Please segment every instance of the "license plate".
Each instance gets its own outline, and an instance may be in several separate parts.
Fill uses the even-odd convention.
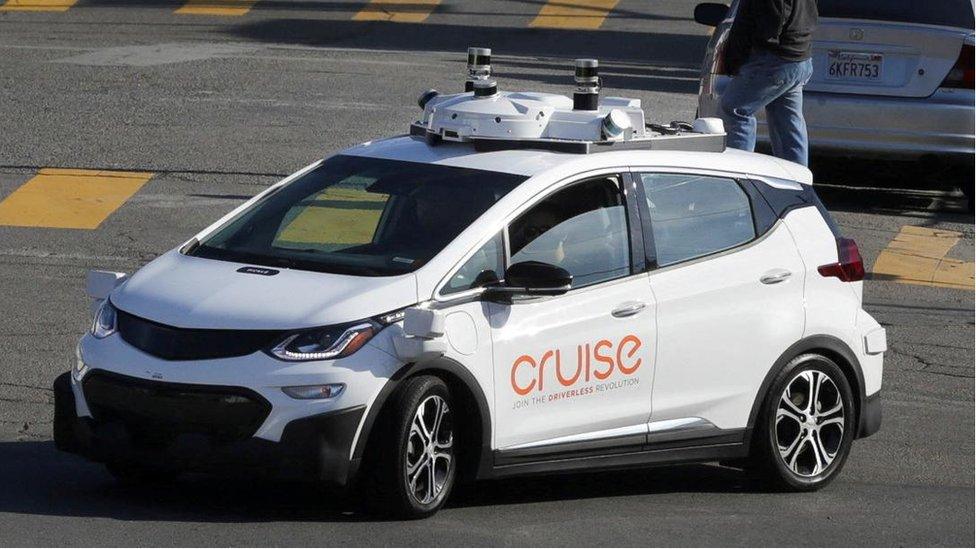
[[[835,80],[862,81],[872,82],[882,80],[883,54],[873,53],[830,51],[827,57],[826,79]]]

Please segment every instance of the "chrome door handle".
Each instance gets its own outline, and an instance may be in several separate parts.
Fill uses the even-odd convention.
[[[785,281],[791,277],[792,273],[784,269],[775,269],[768,272],[761,276],[760,281],[764,284],[776,284]]]
[[[642,302],[629,302],[622,304],[612,311],[612,316],[619,318],[632,316],[641,312],[646,306],[646,304]]]

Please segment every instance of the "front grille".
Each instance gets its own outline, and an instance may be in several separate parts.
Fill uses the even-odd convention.
[[[271,405],[257,393],[246,388],[183,384],[150,381],[94,369],[83,381],[85,398],[95,420],[101,423],[122,422],[132,436],[140,441],[164,441],[178,434],[193,433],[207,435],[219,441],[233,441],[251,437],[270,413]]]
[[[168,360],[194,360],[232,357],[247,355],[268,347],[283,335],[283,331],[269,330],[184,329],[158,323],[118,310],[117,315],[117,329],[123,340],[148,354]]]

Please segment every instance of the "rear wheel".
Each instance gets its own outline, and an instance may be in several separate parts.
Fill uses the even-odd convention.
[[[755,459],[765,479],[777,488],[801,491],[817,490],[831,481],[841,470],[851,449],[854,436],[856,414],[851,387],[842,371],[832,360],[817,354],[804,354],[792,360],[776,378],[765,401],[758,428]]]
[[[431,515],[443,506],[450,494],[455,481],[457,468],[452,397],[446,384],[435,376],[419,376],[406,380],[395,396],[382,430],[375,439],[366,479],[365,504],[371,510],[404,518],[419,518]]]

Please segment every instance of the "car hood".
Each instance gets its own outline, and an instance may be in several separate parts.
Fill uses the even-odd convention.
[[[174,250],[161,256],[141,269],[111,294],[111,301],[120,309],[134,315],[171,326],[202,329],[293,329],[349,322],[377,315],[417,303],[416,277],[412,274],[389,277],[363,277],[285,269],[256,267],[278,272],[271,276],[237,271],[247,264],[186,256]]]

